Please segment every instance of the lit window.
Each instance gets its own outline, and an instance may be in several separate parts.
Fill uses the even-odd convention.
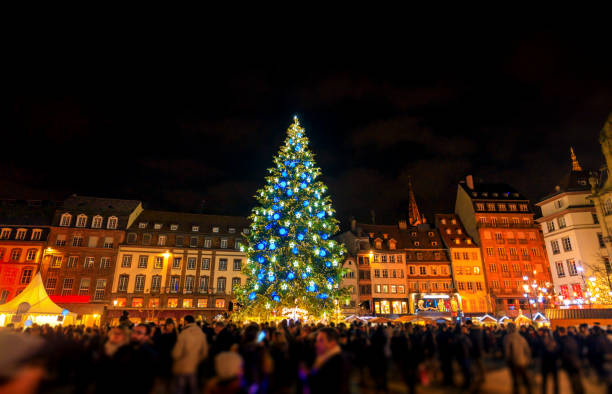
[[[207,306],[207,299],[198,299],[197,303],[197,307],[200,308],[206,308]]]
[[[150,298],[149,301],[149,307],[152,308],[158,308],[159,306],[159,298]]]
[[[27,251],[26,260],[29,261],[33,261],[36,259],[37,251],[36,249],[30,249]]]
[[[193,299],[184,299],[183,302],[183,308],[192,308],[193,306]]]
[[[219,231],[219,227],[213,227],[212,230],[213,233],[218,233]]]
[[[118,218],[114,216],[112,216],[108,218],[107,228],[110,229],[117,229],[118,223]]]
[[[176,231],[178,229],[178,225],[176,224],[171,224],[170,229],[172,231]]]
[[[194,232],[198,232],[199,230],[199,226],[192,226],[192,227],[191,231]]]
[[[158,246],[165,246],[167,241],[167,236],[165,235],[159,235],[158,238]]]
[[[66,213],[62,215],[60,221],[60,226],[61,226],[65,227],[70,226],[71,220],[71,215],[67,213]]]
[[[93,217],[91,227],[94,228],[101,228],[103,219],[102,216],[101,216],[98,215]]]
[[[145,222],[140,222],[139,224],[139,228],[141,229],[145,229],[147,227],[147,223]]]
[[[141,297],[137,298],[133,298],[132,301],[132,307],[142,307],[143,305],[143,298],[139,298]]]
[[[176,308],[178,305],[178,298],[168,298],[168,307],[172,308]]]
[[[221,309],[225,307],[225,300],[223,299],[216,299],[215,304],[216,308],[221,308]]]
[[[83,214],[81,214],[77,216],[76,227],[85,227],[87,223],[87,216]]]

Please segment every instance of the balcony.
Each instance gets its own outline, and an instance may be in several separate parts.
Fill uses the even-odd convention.
[[[485,223],[481,222],[477,222],[477,228],[514,228],[521,229],[538,228],[538,226],[533,223],[528,224],[520,223],[491,223],[487,222]]]

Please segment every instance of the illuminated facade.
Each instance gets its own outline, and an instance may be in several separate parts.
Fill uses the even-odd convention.
[[[140,201],[87,197],[73,195],[64,201],[63,206],[55,212],[42,266],[42,276],[45,287],[52,300],[61,306],[80,315],[95,315],[100,318],[104,310],[104,306],[110,304],[110,291],[119,245],[125,240],[125,230],[143,210]]]
[[[570,171],[555,188],[553,192],[536,204],[542,209],[542,217],[537,220],[542,229],[547,250],[551,265],[551,274],[558,300],[563,305],[580,305],[591,302],[588,293],[588,279],[605,271],[605,267],[609,265],[608,255],[599,220],[593,202],[588,198],[591,193],[588,181],[589,173],[582,169],[572,149],[571,154],[572,166]]]
[[[128,230],[125,244],[120,246],[117,261],[117,266],[112,283],[112,302],[108,316],[110,320],[118,318],[124,310],[129,312],[131,318],[151,320],[163,319],[169,317],[180,318],[187,314],[209,318],[228,312],[234,304],[233,290],[234,286],[244,283],[245,277],[241,270],[245,262],[245,254],[240,250],[243,232],[249,231],[247,219],[242,217],[209,215],[144,210]]]
[[[492,306],[488,294],[480,250],[469,235],[467,235],[458,216],[454,214],[435,214],[436,225],[449,252],[454,287],[459,295],[461,302],[462,313],[481,314],[492,312]]]
[[[529,200],[507,184],[474,183],[472,177],[468,176],[465,181],[459,182],[456,203],[455,212],[461,220],[467,232],[481,248],[487,285],[497,314],[512,316],[531,310],[543,310],[551,301],[552,282],[542,234],[538,225],[534,222],[533,213],[529,206]]]

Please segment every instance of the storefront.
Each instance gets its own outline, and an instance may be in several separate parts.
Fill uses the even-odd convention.
[[[80,325],[84,325],[89,327],[94,326],[100,326],[101,318],[104,312],[105,303],[91,303],[90,296],[86,296],[70,295],[66,296],[56,295],[49,296],[57,305],[70,311],[75,314],[75,324]]]
[[[427,312],[446,312],[452,315],[456,315],[459,310],[460,301],[460,296],[456,294],[452,295],[443,293],[412,293],[411,296],[410,308],[412,313]]]
[[[377,315],[400,315],[409,313],[409,309],[408,307],[409,303],[409,299],[383,299],[373,298],[374,314]]]

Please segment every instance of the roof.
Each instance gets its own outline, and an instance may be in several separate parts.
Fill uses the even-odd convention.
[[[362,223],[357,223],[356,227],[361,229],[363,236],[369,238],[371,246],[377,238],[382,240],[382,249],[389,249],[389,241],[392,239],[397,242],[396,249],[444,249],[440,235],[437,229],[428,227],[430,225],[421,225],[413,227],[409,227],[402,229],[397,225],[378,225]],[[436,241],[436,245],[431,243]]]
[[[219,227],[221,232],[226,232],[229,227],[237,228],[237,234],[244,228],[248,228],[250,224],[249,220],[245,217],[239,216],[213,215],[189,213],[152,210],[144,210],[134,222],[130,228],[130,230],[138,229],[139,223],[148,223],[147,227],[147,231],[154,230],[153,224],[161,224],[159,231],[168,231],[173,224],[178,225],[177,231],[182,232],[191,231],[192,226],[200,226],[199,232],[212,232],[212,227]]]
[[[26,314],[34,313],[41,314],[62,314],[63,309],[54,303],[49,297],[45,289],[40,273],[38,273],[21,293],[7,303],[0,305],[0,313],[16,313],[21,304],[25,303],[29,304],[29,309],[23,312]]]
[[[128,215],[132,213],[141,203],[139,200],[130,200],[107,198],[105,198],[73,195],[65,199],[62,206],[64,210],[69,210],[103,214]]]
[[[528,199],[510,185],[505,183],[483,183],[485,182],[474,183],[474,188],[470,189],[464,180],[458,183],[465,191],[469,195],[472,200],[489,200],[512,201],[527,201]]]
[[[589,178],[591,171],[582,169],[572,149],[571,150],[572,165],[570,171],[561,179],[552,192],[542,198],[541,201],[546,200],[557,195],[567,192],[585,191],[590,193],[591,189],[589,182]]]
[[[612,309],[546,309],[545,314],[548,320],[567,320],[571,319],[574,320],[585,319],[612,319]]]
[[[459,247],[470,248],[468,247],[478,248],[474,241],[466,232],[458,215],[454,214],[435,214],[435,223],[440,232],[442,239],[448,248],[455,247]],[[459,238],[459,243],[455,242]],[[456,222],[453,224],[453,219]]]

